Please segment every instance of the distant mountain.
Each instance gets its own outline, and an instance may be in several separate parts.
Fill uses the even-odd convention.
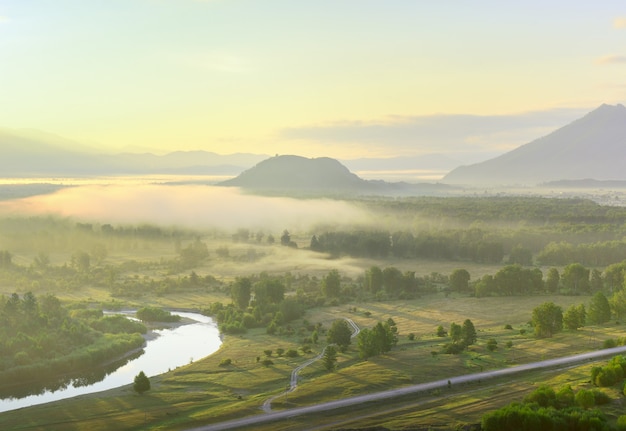
[[[585,179],[590,178],[598,180],[626,180],[626,171],[623,164],[626,159],[626,107],[620,104],[613,106],[605,104],[578,120],[555,131],[548,135],[495,158],[479,163],[454,169],[443,178],[442,182],[449,184],[476,185],[532,185],[549,181]]]
[[[215,153],[202,151],[179,151],[163,155],[156,155],[148,153],[138,154],[127,153],[114,155],[98,154],[92,149],[58,137],[39,132],[0,129],[0,177],[26,177],[88,175],[138,175],[161,174],[196,175],[236,175],[258,162],[268,157],[267,155],[243,154],[220,155]]]
[[[335,159],[324,157],[312,159],[293,155],[284,155],[270,158],[245,171],[235,178],[221,182],[218,186],[233,186],[257,192],[281,194],[301,194],[333,196],[351,194],[392,195],[421,194],[436,194],[449,192],[452,187],[436,184],[423,184],[389,183],[382,181],[368,181],[360,178]]]

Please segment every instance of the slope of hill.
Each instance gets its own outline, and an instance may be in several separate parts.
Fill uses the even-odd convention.
[[[398,183],[390,183],[378,180],[374,181],[363,180],[349,170],[337,160],[325,157],[311,159],[293,155],[284,155],[270,158],[259,163],[251,169],[245,171],[235,178],[219,183],[220,186],[234,186],[257,192],[283,194],[309,194],[331,196],[351,194],[387,195],[444,194],[454,189],[448,185],[422,183],[418,184]]]
[[[300,190],[304,191],[311,190],[358,190],[364,188],[368,182],[361,179],[336,160],[324,157],[311,159],[293,155],[285,155],[272,157],[261,162],[252,168],[243,172],[238,177],[219,183],[224,186],[237,186],[245,188],[263,190]]]
[[[512,185],[519,184],[530,185],[550,181],[592,178],[598,180],[626,180],[626,171],[623,167],[623,163],[626,158],[626,107],[620,104],[615,106],[603,105],[580,119],[555,131],[550,134],[493,159],[472,165],[458,167],[445,176],[442,181],[449,184],[486,185]]]

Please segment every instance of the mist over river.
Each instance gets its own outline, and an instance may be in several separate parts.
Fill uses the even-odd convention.
[[[140,355],[124,361],[114,369],[88,371],[61,384],[60,388],[54,391],[47,390],[41,394],[20,396],[16,398],[10,398],[0,399],[0,412],[2,412],[101,391],[132,384],[135,376],[142,370],[149,377],[161,374],[178,367],[203,358],[217,351],[221,345],[221,340],[217,324],[209,317],[197,313],[181,312],[174,312],[183,318],[183,324],[173,327],[151,331],[147,344]]]

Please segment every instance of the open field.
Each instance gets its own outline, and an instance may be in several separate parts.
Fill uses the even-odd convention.
[[[354,347],[339,356],[338,371],[327,373],[319,363],[303,370],[298,390],[274,402],[273,409],[307,405],[322,401],[485,370],[597,349],[604,339],[618,336],[624,327],[613,323],[605,327],[588,327],[574,333],[564,332],[550,339],[536,340],[526,323],[533,306],[550,299],[563,307],[587,301],[588,297],[513,297],[504,302],[496,298],[480,299],[434,294],[411,301],[353,304],[310,310],[304,317],[310,322],[320,322],[327,328],[333,320],[347,315],[363,327],[372,326],[376,321],[393,317],[399,328],[400,342],[390,353],[364,361],[360,360]],[[226,336],[224,346],[214,355],[152,379],[153,389],[143,396],[135,395],[129,386],[102,393],[1,414],[0,425],[5,430],[61,429],[68,430],[147,429],[180,429],[259,413],[264,399],[285,390],[292,369],[305,359],[272,356],[275,365],[267,368],[256,362],[266,348],[298,348],[299,337],[270,337],[260,328],[239,336]],[[477,420],[481,412],[515,398],[511,392],[504,398],[497,388],[429,401],[418,410],[393,413],[393,427],[450,423],[450,418],[467,423]],[[436,324],[448,322],[460,322],[465,318],[472,318],[478,331],[478,343],[460,355],[431,354],[445,341],[434,335]],[[547,378],[541,374],[514,383],[520,394]],[[497,338],[500,349],[490,353],[484,346],[486,338]],[[583,370],[571,377],[583,386],[587,372]],[[384,422],[388,420],[367,416],[362,423]],[[230,357],[234,365],[220,368],[219,362]],[[415,333],[415,341],[407,340],[407,333]],[[505,324],[512,324],[513,330],[503,330]],[[178,304],[201,298],[189,297]],[[307,358],[314,356],[322,341]],[[504,347],[507,341],[512,341],[512,348]],[[420,413],[426,407],[430,414]],[[529,331],[520,335],[520,328]],[[161,299],[167,304],[168,296]]]

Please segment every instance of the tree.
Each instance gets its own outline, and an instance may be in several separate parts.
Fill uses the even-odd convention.
[[[336,298],[340,296],[341,288],[341,278],[339,272],[335,269],[333,269],[323,278],[322,283],[322,291],[325,296],[331,298]]]
[[[328,345],[325,350],[324,355],[322,359],[324,367],[328,371],[332,371],[335,369],[337,360],[337,351],[333,345]]]
[[[586,318],[586,311],[584,306],[585,305],[581,304],[577,306],[573,304],[565,313],[563,317],[563,322],[566,327],[571,330],[576,330],[584,326]]]
[[[453,322],[452,324],[451,322],[449,334],[451,339],[453,343],[457,343],[462,340],[462,327],[459,325]]]
[[[455,269],[449,277],[450,286],[452,290],[459,292],[465,292],[469,290],[469,286],[470,276],[469,272],[465,269]]]
[[[255,295],[255,299],[258,305],[263,306],[270,304],[278,304],[284,300],[285,287],[279,280],[271,278],[264,278],[257,282],[254,287]]]
[[[589,289],[589,277],[590,271],[579,263],[574,263],[566,266],[563,271],[562,280],[564,287],[574,293],[587,292]]]
[[[603,283],[602,276],[601,272],[597,269],[593,268],[591,272],[590,285],[592,292],[599,291],[603,288]]]
[[[589,322],[595,324],[601,324],[605,323],[610,320],[611,316],[611,311],[609,303],[605,295],[601,292],[597,292],[592,298],[591,302],[589,306],[588,314]]]
[[[334,321],[328,331],[327,338],[327,342],[330,344],[338,344],[340,351],[345,351],[351,342],[352,332],[349,327],[347,322],[343,319],[339,319]]]
[[[595,397],[592,391],[584,389],[580,389],[575,396],[575,400],[576,404],[585,409],[588,409],[594,406],[595,402]]]
[[[73,267],[77,270],[81,272],[85,272],[89,270],[90,264],[90,256],[87,252],[79,251],[72,255],[71,259],[71,263]]]
[[[401,291],[403,287],[403,277],[402,272],[398,269],[394,267],[388,267],[383,270],[383,283],[386,291],[389,295],[394,297],[398,295]]]
[[[313,251],[322,251],[322,248],[320,243],[316,235],[313,235],[311,239],[310,245],[310,249]]]
[[[464,344],[469,346],[475,343],[477,339],[477,334],[474,326],[470,319],[466,319],[463,324],[462,329],[462,336]]]
[[[557,268],[550,268],[547,275],[545,285],[548,291],[555,294],[558,290],[560,281],[560,276],[559,272]]]
[[[250,279],[246,277],[238,277],[231,287],[231,297],[233,302],[239,309],[244,310],[248,307],[250,300],[251,296],[252,284]]]
[[[367,270],[366,275],[366,289],[372,293],[375,294],[382,289],[383,283],[383,273],[381,269],[377,266],[372,266]]]
[[[363,329],[359,334],[357,340],[360,357],[364,359],[390,351],[397,342],[397,338],[396,334],[397,330],[391,318],[390,321],[384,322],[379,322],[371,329]]]
[[[534,309],[532,313],[532,323],[535,329],[535,334],[539,337],[550,337],[554,334],[562,330],[563,320],[562,308],[551,302],[545,302]]]
[[[533,258],[531,250],[519,244],[512,248],[509,257],[509,264],[519,264],[525,266],[531,266],[533,262]]]
[[[626,290],[621,290],[614,293],[609,300],[612,312],[620,319],[626,315]]]
[[[150,382],[148,378],[143,371],[139,371],[141,372],[134,378],[133,390],[134,389],[136,393],[142,394],[147,391],[150,390],[151,386]]]

